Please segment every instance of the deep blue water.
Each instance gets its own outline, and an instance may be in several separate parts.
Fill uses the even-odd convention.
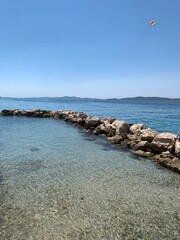
[[[94,116],[106,117],[111,116],[127,121],[129,123],[143,123],[147,126],[155,129],[158,131],[163,132],[167,131],[172,132],[176,134],[180,128],[180,102],[166,101],[150,101],[146,100],[145,102],[139,101],[134,101],[114,102],[106,100],[104,101],[96,101],[86,100],[80,101],[64,100],[60,101],[50,100],[43,101],[39,99],[30,101],[31,100],[8,99],[2,98],[0,101],[0,110],[5,109],[13,109],[17,108],[22,109],[41,109],[60,110],[58,109],[69,110],[82,111],[90,114]]]
[[[152,240],[178,240],[180,232],[180,210],[179,206],[180,192],[180,175],[162,167],[152,160],[135,156],[128,150],[111,144],[102,137],[96,136],[83,132],[82,129],[58,119],[46,119],[19,117],[6,117],[0,116],[0,239],[5,240],[95,240],[147,239]],[[0,110],[7,108],[32,109],[71,109],[84,112],[103,117],[112,116],[132,122],[143,122],[156,129],[177,132],[179,115],[179,106],[174,104],[161,104],[149,103],[143,104],[102,102],[82,101],[43,102],[0,99]]]

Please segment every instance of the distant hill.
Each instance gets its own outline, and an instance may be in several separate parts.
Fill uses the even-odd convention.
[[[83,98],[72,96],[64,96],[62,97],[38,97],[20,98],[7,98],[10,99],[24,100],[31,101],[104,101],[121,102],[167,102],[167,101],[171,102],[173,101],[180,102],[180,98],[170,98],[152,97],[144,97],[140,96],[136,97],[120,98],[121,99],[115,98],[106,99],[92,98]],[[5,96],[4,98],[6,98]]]
[[[107,99],[110,101],[125,101],[142,102],[147,101],[145,102],[149,101],[147,102],[154,101],[152,102],[158,101],[162,102],[163,101],[180,101],[180,98],[173,98],[175,99],[169,98],[153,97],[145,97],[140,96],[136,97],[132,97],[117,99],[118,98]]]

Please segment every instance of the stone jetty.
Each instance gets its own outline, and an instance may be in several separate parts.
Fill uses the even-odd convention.
[[[176,135],[168,132],[160,133],[150,128],[147,128],[143,123],[135,124],[129,124],[122,120],[118,120],[112,117],[105,118],[103,119],[99,117],[94,117],[82,112],[70,111],[72,110],[67,111],[61,110],[57,111],[43,110],[22,110],[16,109],[14,110],[3,110],[0,114],[2,116],[21,116],[28,117],[45,118],[49,118],[62,119],[69,123],[74,124],[81,127],[87,132],[91,132],[96,135],[104,135],[107,139],[109,141],[120,146],[131,148],[133,153],[144,157],[148,157],[155,160],[162,165],[179,173],[180,173],[180,138]]]

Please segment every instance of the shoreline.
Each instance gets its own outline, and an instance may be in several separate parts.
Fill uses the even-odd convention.
[[[180,174],[180,137],[174,134],[168,132],[160,133],[150,128],[147,128],[143,123],[135,124],[128,124],[127,122],[110,117],[106,118],[94,117],[82,112],[78,112],[70,110],[67,111],[63,110],[56,111],[46,110],[28,110],[10,109],[12,110],[5,109],[0,112],[0,116],[15,116],[45,118],[50,118],[61,119],[72,124],[79,126],[84,129],[84,131],[93,133],[96,135],[102,135],[106,137],[108,141],[114,144],[132,149],[132,153],[138,154],[143,157],[147,157],[156,160],[159,164],[176,172]]]

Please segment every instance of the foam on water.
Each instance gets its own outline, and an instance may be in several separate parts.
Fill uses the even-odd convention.
[[[22,240],[91,239],[105,239],[109,240],[124,239],[179,239],[180,231],[180,192],[179,188],[180,180],[179,175],[161,167],[150,160],[135,156],[126,150],[109,144],[102,138],[85,133],[80,129],[59,120],[9,117],[0,117],[0,239]]]

